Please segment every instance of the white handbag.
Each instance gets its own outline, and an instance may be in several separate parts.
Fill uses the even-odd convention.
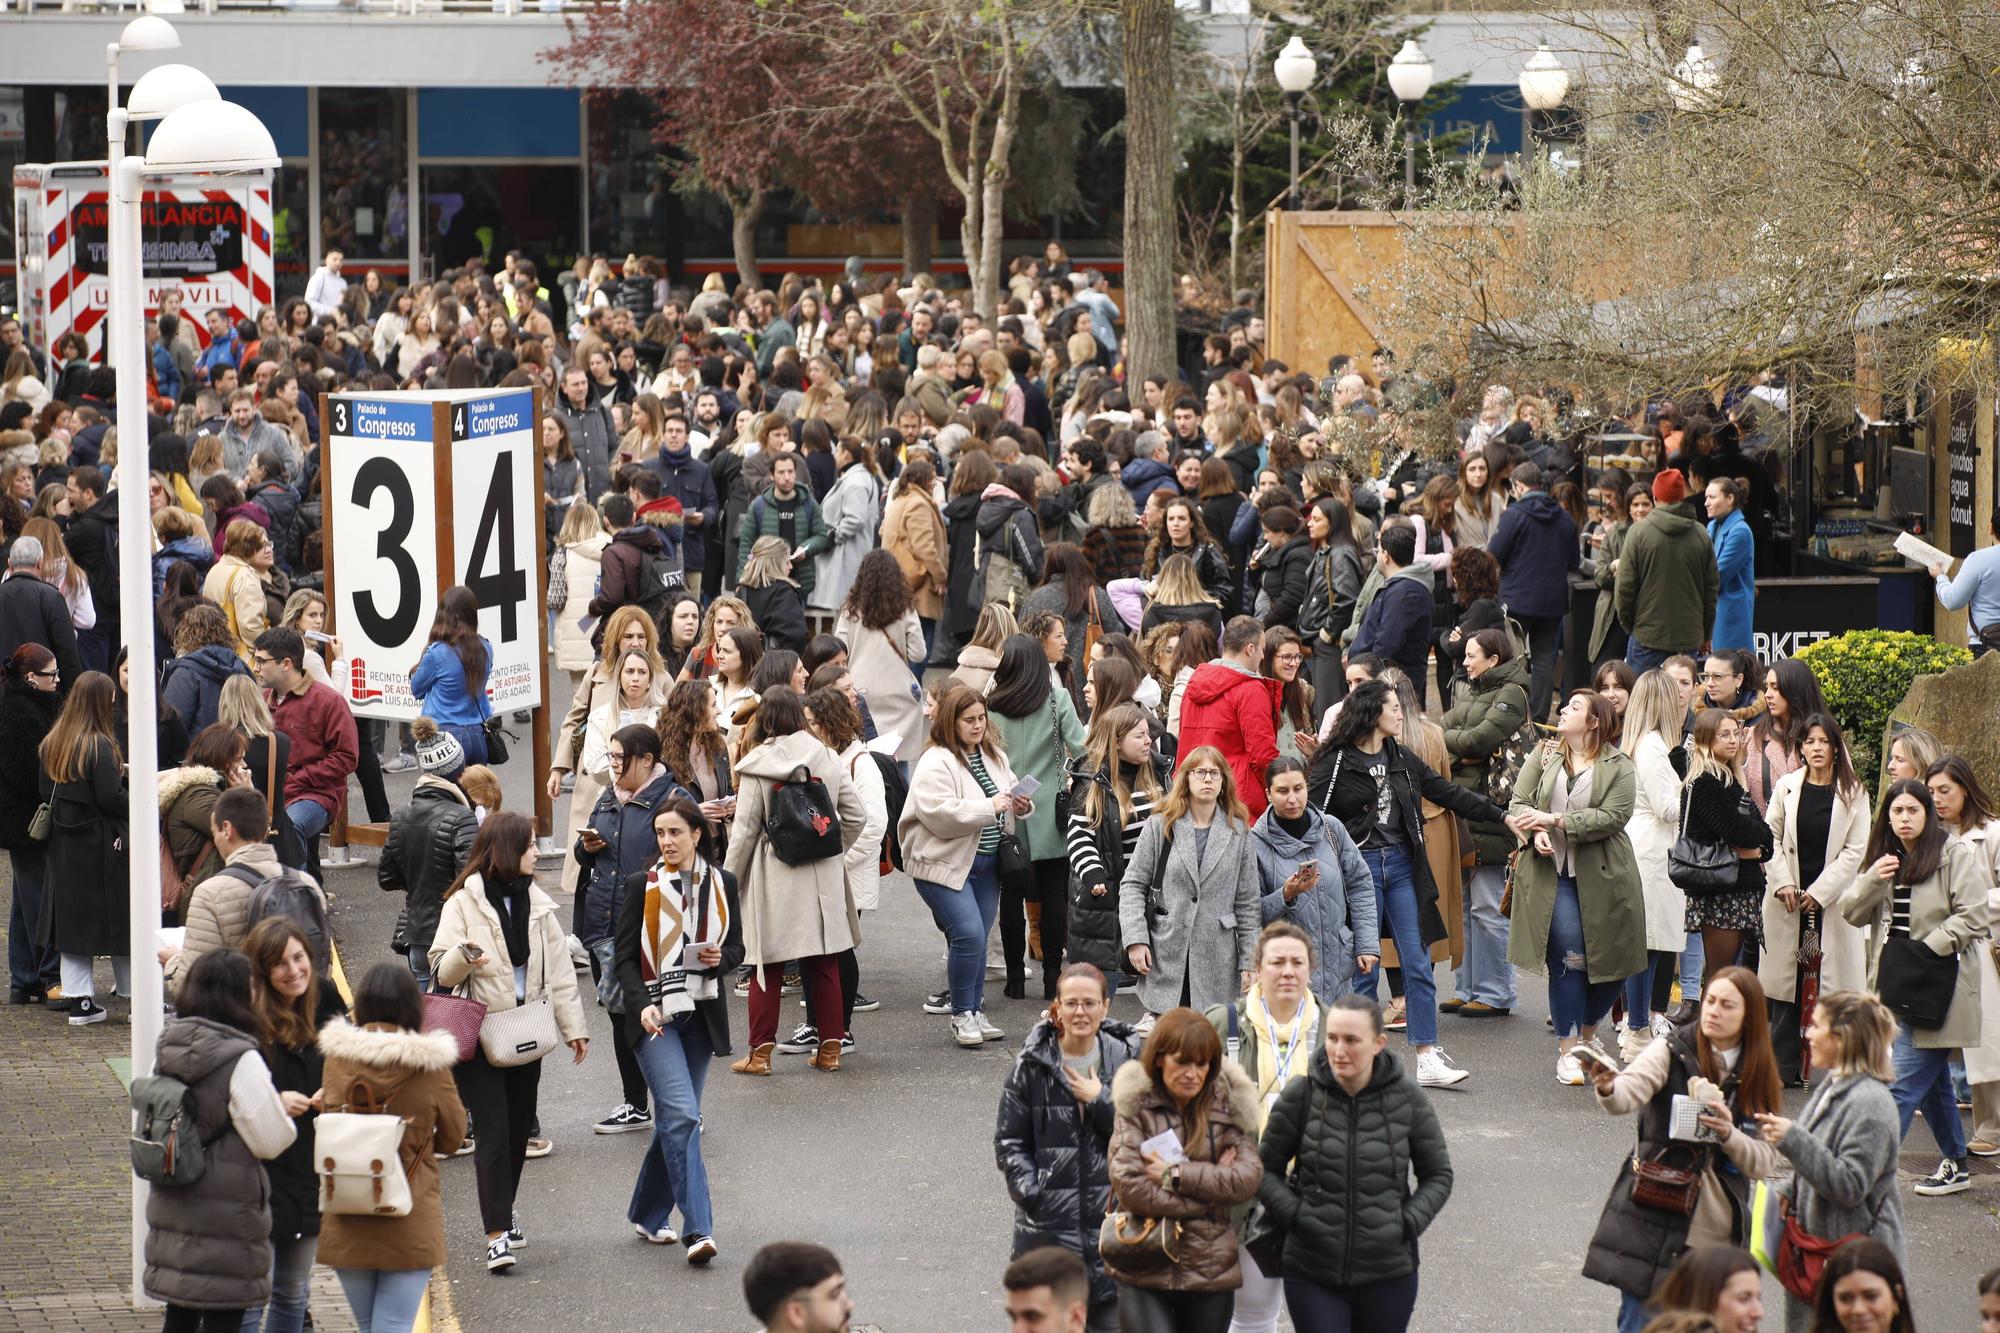
[[[387,1103],[378,1101],[369,1085],[358,1081],[350,1088],[345,1109],[321,1113],[314,1123],[314,1162],[321,1181],[319,1208],[325,1215],[406,1216],[411,1212],[413,1195],[400,1153],[407,1120],[387,1111]]]
[[[496,1010],[489,1008],[480,1028],[479,1039],[481,1049],[488,1063],[497,1068],[510,1068],[539,1061],[554,1051],[562,1043],[547,985],[546,972],[547,952],[544,948],[541,959],[542,993],[508,1009]]]

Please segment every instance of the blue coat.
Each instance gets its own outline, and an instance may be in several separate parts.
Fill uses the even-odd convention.
[[[1708,531],[1720,577],[1720,586],[1711,641],[1715,650],[1732,649],[1755,650],[1752,625],[1754,605],[1754,536],[1741,511],[1734,511],[1722,518],[1708,522]]]
[[[1502,569],[1501,600],[1514,616],[1559,617],[1567,613],[1569,601],[1567,574],[1580,568],[1579,535],[1574,521],[1546,492],[1533,491],[1506,509],[1487,548]]]
[[[422,705],[422,715],[442,724],[479,727],[491,714],[491,705],[483,691],[475,695],[469,689],[462,664],[455,650],[442,641],[428,644],[411,679],[412,691]],[[493,656],[490,642],[481,636],[489,671]]]
[[[684,521],[698,513],[702,515],[700,527],[703,533],[713,529],[720,515],[720,505],[708,466],[684,448],[676,459],[663,450],[646,465],[662,478],[664,495],[673,497],[680,503]],[[700,572],[704,566],[704,541],[686,541],[682,547],[684,569],[690,573]]]
[[[235,652],[224,646],[209,644],[170,661],[164,669],[161,698],[179,712],[191,737],[218,720],[219,694],[231,676],[250,676],[249,669]]]
[[[1135,458],[1122,466],[1119,478],[1131,496],[1135,507],[1142,513],[1151,494],[1156,490],[1165,489],[1174,494],[1179,494],[1179,488],[1171,469],[1154,459]]]
[[[1412,681],[1423,680],[1432,640],[1432,618],[1435,605],[1431,570],[1415,564],[1387,578],[1369,606],[1349,650],[1353,656],[1372,652],[1394,660]]]
[[[608,786],[591,812],[588,827],[605,840],[606,846],[594,853],[583,849],[580,833],[574,852],[577,864],[590,881],[582,902],[582,913],[576,924],[578,938],[588,945],[613,936],[627,879],[660,859],[651,821],[659,806],[677,795],[690,795],[661,767],[644,787],[621,804]]]
[[[1261,912],[1263,924],[1288,919],[1306,930],[1314,940],[1316,959],[1310,985],[1322,1006],[1354,990],[1355,958],[1362,954],[1380,955],[1377,897],[1371,872],[1343,825],[1308,805],[1305,813],[1312,830],[1303,842],[1281,828],[1268,808],[1252,828],[1262,893]],[[1287,904],[1281,891],[1286,879],[1309,858],[1317,861],[1320,876],[1316,885]]]

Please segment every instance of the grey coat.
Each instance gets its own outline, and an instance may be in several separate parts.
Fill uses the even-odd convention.
[[[1242,992],[1241,974],[1253,970],[1256,938],[1261,928],[1260,881],[1251,831],[1218,812],[1203,850],[1190,818],[1179,820],[1169,840],[1160,815],[1151,816],[1143,827],[1120,886],[1121,948],[1148,944],[1152,953],[1152,971],[1137,982],[1136,991],[1148,1011],[1161,1013],[1180,1005],[1185,980],[1191,1007],[1200,1010],[1235,999]],[[1160,912],[1148,911],[1148,890],[1157,882]]]
[[[1792,1163],[1795,1173],[1782,1190],[1800,1224],[1812,1235],[1832,1240],[1858,1231],[1882,1242],[1907,1266],[1902,1209],[1896,1179],[1901,1135],[1896,1104],[1887,1084],[1871,1076],[1856,1074],[1826,1078],[1815,1086],[1793,1126],[1778,1143],[1779,1151]],[[1786,1297],[1786,1333],[1803,1333],[1811,1324],[1811,1309]]]
[[[1288,919],[1306,930],[1314,941],[1316,961],[1309,985],[1322,1006],[1354,990],[1356,955],[1380,955],[1378,905],[1372,875],[1344,826],[1308,805],[1305,814],[1312,828],[1307,840],[1300,842],[1279,826],[1269,808],[1255,823],[1252,834],[1260,878],[1262,923]],[[1320,876],[1315,885],[1287,905],[1282,889],[1285,882],[1299,865],[1316,858]]]
[[[257,1050],[250,1036],[207,1018],[179,1018],[167,1024],[160,1037],[156,1071],[188,1084],[206,1160],[201,1178],[185,1187],[154,1187],[147,1193],[144,1286],[147,1295],[174,1305],[202,1309],[239,1310],[264,1303],[270,1295],[270,1187],[266,1171],[230,1121],[230,1083],[239,1059]]]
[[[864,466],[855,463],[843,471],[822,502],[822,513],[832,540],[830,548],[816,557],[814,579],[806,600],[813,610],[836,611],[855,581],[863,557],[877,545],[882,509],[882,482]]]
[[[1910,935],[1940,957],[1958,955],[1957,984],[1942,1027],[1934,1029],[1908,1027],[1913,1045],[1920,1049],[1957,1049],[1981,1043],[1980,967],[1984,964],[1989,916],[1984,865],[1973,846],[1954,839],[1946,844],[1936,873],[1910,887]],[[1887,937],[1887,920],[1892,886],[1864,869],[1841,896],[1837,908],[1848,922],[1867,931],[1867,965],[1869,985],[1874,986]]]

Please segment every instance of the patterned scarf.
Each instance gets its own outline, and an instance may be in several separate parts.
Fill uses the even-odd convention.
[[[671,874],[659,860],[648,870],[640,944],[640,966],[651,1000],[668,1020],[693,1010],[695,1001],[717,998],[721,990],[717,977],[690,975],[685,966],[689,951],[711,946],[719,947],[729,931],[729,908],[719,875],[697,856],[687,871]]]

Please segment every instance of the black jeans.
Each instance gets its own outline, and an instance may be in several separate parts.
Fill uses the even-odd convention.
[[[455,1066],[454,1075],[463,1103],[479,1127],[475,1139],[474,1163],[483,1230],[489,1233],[503,1232],[509,1227],[536,1110],[541,1064],[536,1062],[509,1068],[496,1068],[487,1061],[482,1051],[476,1051],[471,1060]]]
[[[236,1333],[242,1326],[245,1310],[196,1309],[169,1304],[166,1308],[161,1333]]]
[[[1401,1278],[1348,1286],[1331,1286],[1290,1278],[1284,1280],[1286,1303],[1296,1333],[1351,1333],[1352,1329],[1371,1333],[1401,1333],[1408,1328],[1418,1293],[1418,1277],[1415,1270]]]
[[[854,949],[847,949],[835,955],[842,995],[842,1003],[845,1031],[852,1033],[852,1017],[858,991],[858,960]]]
[[[1233,1315],[1235,1294],[1230,1291],[1200,1293],[1159,1291],[1134,1286],[1120,1282],[1119,1287],[1119,1333],[1226,1333]]]
[[[1518,614],[1517,618],[1528,638],[1530,657],[1530,700],[1531,716],[1539,723],[1547,720],[1559,664],[1557,658],[1557,643],[1562,621],[1561,616],[1539,617]]]
[[[386,823],[392,818],[392,808],[388,798],[382,766],[381,745],[386,725],[383,719],[357,717],[358,757],[356,776],[362,792],[368,820],[374,823]]]
[[[1032,862],[1035,874],[1034,895],[1040,904],[1039,935],[1043,958],[1044,998],[1055,998],[1055,981],[1060,972],[1067,933],[1067,901],[1070,867],[1067,857]],[[1026,924],[1023,909],[1024,895],[1009,890],[1003,881],[1000,910],[1000,927],[1009,987],[1025,983]]]
[[[623,1038],[624,1015],[612,1015],[614,1038],[612,1043],[620,1076],[622,1101],[642,1111],[648,1106],[649,1090],[632,1044]],[[601,975],[601,965],[596,954],[592,951],[590,965],[594,985]]]

